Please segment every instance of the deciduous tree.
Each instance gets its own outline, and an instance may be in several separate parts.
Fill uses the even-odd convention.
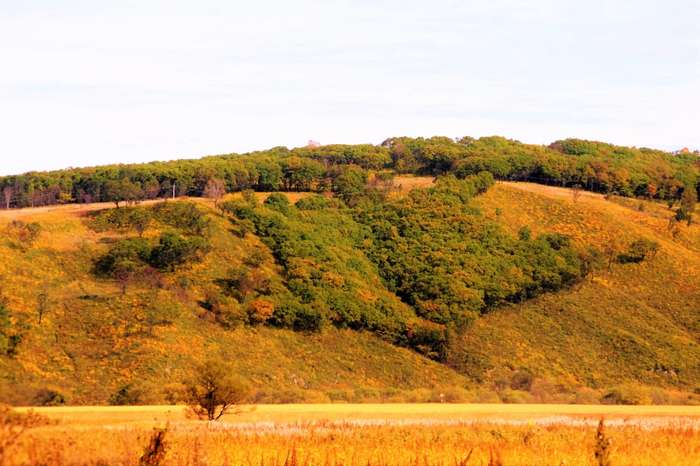
[[[221,358],[211,358],[196,367],[188,379],[184,381],[185,389],[185,400],[191,409],[198,417],[207,419],[211,421],[220,419],[224,414],[231,412],[247,400],[250,392],[249,386],[234,372],[234,368]]]

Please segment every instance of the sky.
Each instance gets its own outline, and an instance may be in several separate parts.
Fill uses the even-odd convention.
[[[299,147],[311,139],[326,143],[378,143],[390,136],[483,136],[497,134],[527,142],[545,144],[568,136],[671,150],[700,147],[700,8],[698,0],[461,0],[288,1],[148,0],[0,0],[0,175],[65,167],[173,159],[263,149],[280,145]]]

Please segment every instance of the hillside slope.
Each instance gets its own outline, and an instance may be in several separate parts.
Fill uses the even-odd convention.
[[[359,304],[345,310],[365,313],[372,303],[381,303],[381,315],[413,319],[411,308],[390,292],[369,260],[349,239],[365,233],[340,211],[308,211],[289,221],[304,246],[301,251],[284,249],[287,243],[240,231],[244,224],[227,218],[208,201],[195,200],[210,222],[210,250],[201,262],[124,284],[94,274],[95,260],[132,232],[95,228],[92,209],[59,208],[52,211],[17,210],[0,217],[0,231],[7,232],[0,242],[0,293],[11,312],[12,326],[24,335],[14,355],[0,357],[0,401],[26,404],[51,402],[51,391],[59,393],[70,403],[165,402],[191,365],[212,353],[222,354],[235,369],[256,386],[258,401],[327,401],[436,400],[447,393],[447,399],[469,401],[540,401],[689,402],[700,381],[700,226],[683,226],[674,238],[667,229],[671,211],[661,204],[583,193],[575,200],[570,190],[523,183],[499,183],[473,200],[483,216],[517,237],[527,226],[533,236],[553,232],[568,235],[579,249],[595,247],[604,255],[621,253],[632,241],[642,238],[657,241],[661,248],[654,258],[635,264],[605,263],[572,287],[492,309],[450,337],[449,354],[441,364],[369,332],[325,325],[320,332],[294,331],[259,325],[227,324],[210,308],[212,287],[235,270],[250,270],[251,253],[256,256],[255,275],[271,291],[268,296],[287,296],[283,284],[320,269],[320,282],[343,281],[343,292],[330,295],[334,303]],[[15,233],[14,219],[38,223],[42,229],[33,244],[24,244]],[[326,262],[292,259],[283,265],[273,254],[302,253],[313,245]],[[394,181],[405,189],[430,186],[433,178],[405,178]],[[144,239],[153,241],[170,226],[155,222],[144,231]],[[254,293],[238,298],[240,302],[264,304],[266,297]],[[337,228],[341,234],[327,238],[323,235]],[[328,272],[335,266],[341,277]],[[329,288],[311,290],[320,294]]]
[[[569,235],[580,245],[593,246],[602,251],[619,251],[634,240],[642,238],[654,240],[660,244],[660,250],[653,259],[637,264],[614,264],[597,270],[576,287],[519,304],[502,308],[477,321],[460,343],[463,354],[456,356],[463,371],[477,378],[494,382],[508,378],[514,371],[523,370],[549,380],[541,389],[554,391],[570,385],[583,384],[590,387],[617,386],[632,382],[658,386],[676,386],[691,390],[700,387],[700,229],[697,225],[685,226],[674,240],[668,229],[668,222],[674,212],[661,204],[617,198],[606,200],[602,195],[585,193],[575,201],[571,190],[526,183],[500,183],[477,201],[485,213],[515,232],[526,226],[534,232],[555,231]],[[649,401],[645,396],[633,392],[630,397]]]
[[[201,361],[210,353],[219,353],[258,388],[259,401],[329,401],[329,397],[344,400],[377,400],[423,388],[416,396],[427,397],[440,387],[464,387],[467,379],[448,368],[366,333],[328,328],[321,333],[303,333],[274,328],[241,326],[227,330],[211,320],[201,305],[207,284],[243,262],[253,249],[267,250],[252,233],[243,239],[229,232],[229,222],[215,213],[206,201],[197,202],[213,221],[211,237],[212,249],[203,262],[160,279],[160,284],[130,283],[124,295],[115,281],[96,278],[91,269],[94,260],[118,238],[129,235],[112,232],[97,232],[89,227],[88,209],[60,208],[54,211],[13,211],[24,222],[39,222],[42,232],[29,248],[16,239],[9,219],[0,219],[0,230],[6,233],[0,241],[0,292],[10,310],[15,327],[22,329],[23,338],[14,357],[0,357],[0,401],[24,404],[45,401],[47,391],[56,391],[72,404],[105,403],[122,388],[139,402],[163,402],[195,361]],[[278,271],[268,251],[261,266],[274,278]],[[145,237],[159,234],[155,227],[146,231]],[[39,320],[43,299],[45,311]]]

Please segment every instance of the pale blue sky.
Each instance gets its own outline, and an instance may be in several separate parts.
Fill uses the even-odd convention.
[[[700,146],[700,3],[696,0],[629,0],[325,1],[194,1],[0,0],[0,175],[29,170],[110,163],[159,160],[262,149],[277,145],[298,146],[312,138],[325,143],[377,143],[390,136],[477,136],[499,134],[537,144],[572,136],[669,149]]]

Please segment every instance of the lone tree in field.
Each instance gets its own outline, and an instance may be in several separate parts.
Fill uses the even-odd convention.
[[[247,384],[234,372],[232,367],[220,358],[208,360],[196,367],[190,378],[185,381],[185,400],[192,410],[198,417],[210,420],[217,420],[237,406],[241,405],[248,397],[250,390]]]

